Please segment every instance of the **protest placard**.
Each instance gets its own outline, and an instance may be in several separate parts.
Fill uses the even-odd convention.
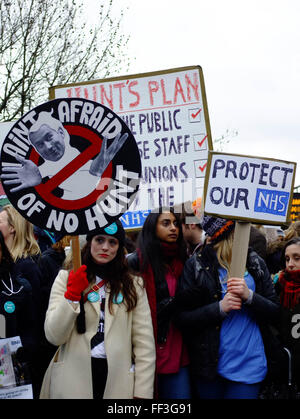
[[[131,132],[121,118],[103,105],[84,99],[67,99],[52,100],[31,110],[15,123],[4,140],[1,152],[1,179],[8,199],[21,214],[33,224],[47,230],[72,235],[84,234],[95,231],[99,227],[105,227],[126,212],[138,190],[141,172],[141,163],[137,144]]]
[[[236,220],[236,224],[234,236],[231,276],[236,276],[240,277],[243,273],[248,249],[250,227],[250,223],[279,225],[288,221],[291,207],[292,195],[296,169],[296,163],[259,157],[246,156],[215,152],[210,152],[204,190],[204,212],[209,215]]]
[[[289,162],[265,158],[237,155],[215,152],[210,152],[208,162],[208,171],[204,189],[205,205],[205,212],[212,215],[216,215],[225,218],[235,219],[249,221],[256,223],[281,225],[288,220],[291,206],[292,193],[296,169],[296,163]]]
[[[120,218],[126,229],[138,228],[142,226],[146,215],[150,210],[163,206],[173,206],[188,201],[192,201],[202,196],[207,162],[208,151],[212,149],[212,144],[203,75],[200,65],[153,72],[85,82],[61,86],[56,86],[50,89],[50,98],[88,98],[107,106],[119,115],[132,132],[136,139],[142,163],[142,178],[139,191],[129,210]]]
[[[33,394],[30,374],[27,363],[18,355],[18,351],[22,346],[21,340],[19,336],[0,339],[0,399],[33,399]]]
[[[6,137],[6,136],[14,124],[15,121],[11,121],[9,122],[0,122],[0,149],[1,149],[3,142]],[[8,200],[3,188],[3,187],[0,181],[0,207],[5,206],[3,205],[9,204],[9,200]]]
[[[138,148],[134,137],[125,122],[107,107],[86,99],[74,99],[67,98],[53,100],[38,106],[28,112],[13,124],[2,145],[1,154],[1,178],[6,195],[15,208],[34,225],[47,230],[74,236],[73,245],[73,259],[75,271],[80,265],[80,252],[78,235],[90,233],[110,224],[128,210],[138,190],[141,174],[141,162]]]

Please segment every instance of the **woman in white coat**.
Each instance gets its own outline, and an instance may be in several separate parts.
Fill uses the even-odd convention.
[[[52,287],[45,323],[46,336],[49,342],[59,347],[45,374],[40,397],[53,399],[62,398],[112,399],[153,398],[153,392],[155,365],[155,348],[150,311],[146,294],[141,279],[130,275],[126,263],[124,247],[125,233],[119,220],[108,227],[99,229],[96,233],[87,236],[87,242],[82,251],[82,265],[76,272],[63,270],[60,271]]]

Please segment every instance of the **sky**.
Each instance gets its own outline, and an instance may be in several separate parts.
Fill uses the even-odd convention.
[[[299,25],[300,7],[300,0],[242,0],[184,0],[114,0],[114,7],[127,8],[122,24],[123,32],[129,34],[128,53],[131,58],[130,69],[120,75],[142,73],[200,64],[203,70],[212,137],[214,141],[224,137],[223,142],[217,142],[219,150],[229,153],[264,157],[295,162],[299,165],[296,175],[295,186],[300,185],[300,120],[299,116],[300,78],[300,29]],[[91,6],[89,13],[93,13],[94,0],[88,0]]]

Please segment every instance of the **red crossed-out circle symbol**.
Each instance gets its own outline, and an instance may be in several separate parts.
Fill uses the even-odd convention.
[[[47,181],[36,186],[35,187],[36,192],[48,203],[55,207],[65,210],[78,210],[90,206],[96,202],[99,197],[107,188],[107,179],[111,179],[113,170],[111,161],[105,170],[100,181],[94,191],[87,195],[86,197],[74,200],[67,200],[54,196],[52,192],[56,188],[85,164],[100,152],[102,142],[97,134],[85,127],[70,125],[64,125],[70,136],[74,135],[79,136],[87,140],[92,144],[88,147],[62,169]],[[33,147],[29,157],[30,161],[31,160],[38,165],[39,155]]]

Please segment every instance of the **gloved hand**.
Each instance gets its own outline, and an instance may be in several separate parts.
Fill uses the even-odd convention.
[[[68,299],[72,301],[80,301],[81,297],[81,293],[88,287],[89,283],[87,278],[86,269],[86,265],[82,265],[75,273],[72,269],[69,274],[67,286],[67,290],[64,295],[66,299]]]

